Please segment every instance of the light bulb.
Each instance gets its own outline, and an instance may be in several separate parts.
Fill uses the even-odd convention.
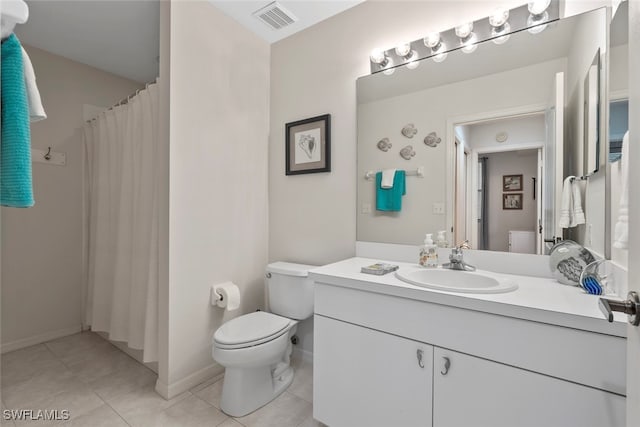
[[[379,48],[376,48],[371,51],[370,55],[370,59],[373,63],[382,65],[384,66],[387,60],[388,60],[386,56],[385,51]]]
[[[412,52],[410,43],[404,42],[399,44],[398,44],[395,49],[395,53],[399,56],[401,57],[405,57],[409,55]]]
[[[458,37],[462,39],[466,38],[472,33],[473,29],[473,22],[468,23],[462,24],[456,27],[455,28],[455,33]]]
[[[492,27],[497,28],[502,27],[507,21],[509,17],[509,11],[506,9],[497,9],[489,18],[489,22]]]
[[[535,15],[539,15],[545,12],[548,7],[549,7],[551,0],[534,0],[536,1],[529,2],[528,5],[528,10],[531,14]]]
[[[406,64],[406,67],[411,70],[416,69],[420,64],[420,62],[416,59],[414,59]]]
[[[492,28],[491,35],[496,38],[492,40],[495,44],[499,45],[503,44],[508,41],[510,37],[509,33],[511,29],[509,23],[505,23],[500,29],[496,28]]]
[[[395,68],[388,68],[382,71],[383,74],[389,76],[391,75],[395,72]]]
[[[475,34],[471,33],[462,44],[462,46],[461,50],[465,53],[470,53],[474,52],[477,48],[477,38]]]
[[[437,32],[432,32],[427,35],[423,40],[425,45],[426,46],[432,49],[437,48],[440,43],[440,34]]]
[[[443,53],[436,54],[436,55],[432,57],[433,61],[438,63],[442,62],[447,58],[448,54],[447,52],[441,52]]]
[[[527,22],[528,27],[527,31],[532,34],[536,34],[540,33],[546,29],[547,25],[545,22],[549,19],[548,13],[546,11],[540,15],[529,15]]]

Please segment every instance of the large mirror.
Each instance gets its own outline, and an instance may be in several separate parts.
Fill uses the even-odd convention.
[[[418,245],[422,243],[425,234],[445,230],[449,245],[468,239],[473,249],[545,254],[557,239],[568,238],[579,241],[603,256],[606,251],[605,168],[591,167],[585,158],[597,151],[602,162],[608,152],[607,144],[595,144],[606,139],[607,123],[593,123],[585,128],[585,105],[597,109],[587,118],[599,120],[607,112],[600,101],[607,93],[595,93],[590,98],[595,104],[585,103],[585,80],[598,76],[590,90],[603,91],[601,65],[607,57],[607,9],[599,9],[549,24],[543,31],[533,34],[525,30],[511,35],[499,44],[489,41],[481,43],[474,52],[452,51],[442,60],[424,59],[413,70],[405,66],[360,78],[357,83],[358,104],[357,241]],[[569,176],[577,177],[566,188],[579,194],[579,200],[571,208],[571,224],[562,223],[564,179]],[[391,178],[405,183],[397,202],[389,204],[388,193],[379,188]],[[598,134],[586,139],[588,129],[594,129]],[[404,178],[392,169],[405,171]],[[581,211],[586,219],[580,222]],[[387,171],[384,177],[376,174]]]

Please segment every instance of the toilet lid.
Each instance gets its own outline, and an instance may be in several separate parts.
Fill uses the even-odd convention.
[[[220,344],[231,345],[242,344],[264,339],[277,334],[286,328],[290,324],[290,319],[266,312],[258,311],[235,318],[223,324],[214,334],[214,340]]]

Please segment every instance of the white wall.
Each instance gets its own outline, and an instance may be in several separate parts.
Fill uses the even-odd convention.
[[[532,177],[537,177],[537,150],[525,150],[518,152],[508,152],[485,154],[488,159],[487,175],[489,218],[488,230],[489,236],[489,250],[506,252],[510,249],[508,231],[535,231],[537,219],[536,200],[533,200],[533,182]],[[522,174],[523,188],[522,192],[523,210],[503,210],[503,193],[502,188],[504,175],[515,175]]]
[[[545,131],[545,119],[544,114],[537,114],[528,116],[504,119],[466,126],[468,129],[467,146],[472,149],[478,150],[487,149],[509,149],[524,145],[537,144],[543,144],[546,138]],[[508,136],[506,141],[502,143],[497,142],[495,138],[499,132],[506,132]]]
[[[53,151],[65,152],[67,156],[66,166],[55,166],[33,162],[33,183],[36,202],[34,208],[24,209],[2,208],[2,352],[80,331],[83,273],[82,245],[83,239],[82,197],[83,193],[83,165],[82,104],[109,106],[134,92],[140,84],[32,47],[26,46],[34,67],[41,96],[48,118],[31,125],[32,147],[42,149],[51,146]]]
[[[166,397],[174,395],[199,382],[205,377],[223,371],[211,358],[211,339],[214,332],[223,322],[241,314],[263,307],[263,287],[264,269],[267,262],[267,169],[269,113],[269,45],[228,17],[208,2],[180,1],[170,3],[169,28],[165,28],[164,11],[162,32],[168,31],[169,37],[169,69],[170,99],[169,150],[168,285],[168,335],[166,364],[161,361],[157,390]],[[242,302],[239,310],[227,313],[209,304],[210,285],[231,280],[239,286]]]
[[[446,229],[447,215],[433,214],[433,203],[446,203],[446,193],[453,190],[453,183],[447,181],[449,168],[447,154],[447,121],[462,117],[531,106],[544,107],[548,101],[556,73],[565,69],[566,59],[558,59],[530,66],[395,97],[358,105],[358,154],[357,177],[358,189],[357,240],[364,241],[409,244],[420,244],[424,238],[424,234]],[[407,177],[407,193],[403,198],[402,212],[392,213],[381,213],[375,210],[375,181],[364,180],[365,171],[390,168],[413,169],[423,165],[426,171],[425,178]],[[509,141],[501,146],[544,141],[544,118],[541,114],[535,119],[518,121],[505,129],[511,134]],[[485,126],[467,141],[472,148],[487,147],[495,143],[494,125]],[[421,140],[433,130],[443,139],[436,148],[426,146]],[[408,123],[414,123],[419,132],[412,140],[400,135],[400,129]],[[400,148],[411,143],[417,155],[408,161],[397,155]],[[375,144],[383,137],[390,137],[394,147],[388,152],[381,152]],[[371,205],[371,213],[362,213],[362,205]]]

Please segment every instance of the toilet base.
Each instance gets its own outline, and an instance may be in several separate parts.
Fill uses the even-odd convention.
[[[294,376],[294,369],[288,365],[284,370],[278,369],[281,373],[274,378],[271,366],[253,368],[226,368],[223,385],[221,404],[222,411],[228,415],[235,417],[240,417],[251,413],[275,399],[292,383]]]

